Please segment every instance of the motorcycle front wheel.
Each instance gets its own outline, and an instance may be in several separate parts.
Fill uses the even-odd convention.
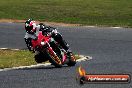
[[[62,62],[60,58],[54,53],[53,53],[48,50],[47,51],[48,55],[50,56],[49,60],[50,64],[51,62],[55,67],[60,68],[62,67]]]
[[[35,60],[37,63],[41,63],[47,61],[48,59],[47,60],[47,55],[43,53],[38,53],[40,54],[37,54],[34,56]]]

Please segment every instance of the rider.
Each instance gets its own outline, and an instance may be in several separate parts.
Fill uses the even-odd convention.
[[[42,29],[46,30],[45,31],[45,33],[50,34],[51,34],[52,38],[54,38],[54,40],[58,42],[62,47],[64,49],[68,52],[66,53],[71,53],[71,50],[69,49],[69,45],[64,41],[61,35],[56,29],[56,28],[51,27],[49,26],[45,26],[45,25],[41,23],[38,25],[36,25],[36,22],[34,20],[30,19],[29,19],[25,22],[25,26],[26,34],[24,38],[28,48],[30,51],[34,51],[32,47],[32,42],[31,44],[32,39],[36,40],[37,38],[37,31],[41,30]]]

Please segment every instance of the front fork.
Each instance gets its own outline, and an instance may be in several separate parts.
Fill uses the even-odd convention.
[[[59,64],[62,64],[62,61],[61,60],[54,51],[48,42],[46,42],[48,45],[47,50],[47,54],[48,52],[51,56],[53,60],[54,59],[55,62]]]
[[[58,58],[61,58],[62,64],[68,63],[67,62],[68,59],[66,58],[68,58],[66,50],[62,48],[63,49],[59,48],[58,46],[54,46],[52,47],[56,47],[54,48],[58,47],[59,51],[60,50],[61,57]],[[52,54],[56,55],[58,54],[54,51],[49,42],[46,42],[47,46],[48,46],[47,48],[51,53],[52,51]],[[55,41],[54,38],[51,38],[50,42],[54,42],[54,44],[58,44],[59,43]],[[60,47],[62,46],[58,45],[60,46]]]

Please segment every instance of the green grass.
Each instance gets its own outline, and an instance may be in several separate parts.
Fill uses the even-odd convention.
[[[0,68],[7,68],[11,67],[24,66],[35,64],[37,63],[34,61],[33,54],[30,52],[26,50],[15,51],[11,50],[0,50]]]
[[[13,50],[0,50],[0,69],[7,68],[15,67],[22,66],[26,66],[33,65],[37,64],[34,59],[34,54],[30,52],[27,50],[17,50],[19,51]],[[76,55],[76,59],[79,59],[80,58],[79,55]]]
[[[34,18],[35,20],[46,21],[60,22],[69,23],[74,23],[86,25],[96,25],[111,26],[115,26],[132,27],[132,0],[1,0],[0,3],[0,19],[4,18],[7,19],[23,19]]]

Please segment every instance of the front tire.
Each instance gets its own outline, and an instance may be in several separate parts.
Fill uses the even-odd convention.
[[[60,68],[62,67],[62,62],[60,58],[55,54],[51,53],[48,49],[47,52],[49,54],[50,58],[49,57],[49,62],[53,64],[55,67]]]
[[[43,53],[38,53],[40,54],[37,54],[34,56],[35,60],[37,63],[41,63],[47,61],[47,56],[46,58],[47,55]]]
[[[34,57],[36,62],[38,63],[42,63],[43,62],[40,56],[41,55],[35,55]]]

